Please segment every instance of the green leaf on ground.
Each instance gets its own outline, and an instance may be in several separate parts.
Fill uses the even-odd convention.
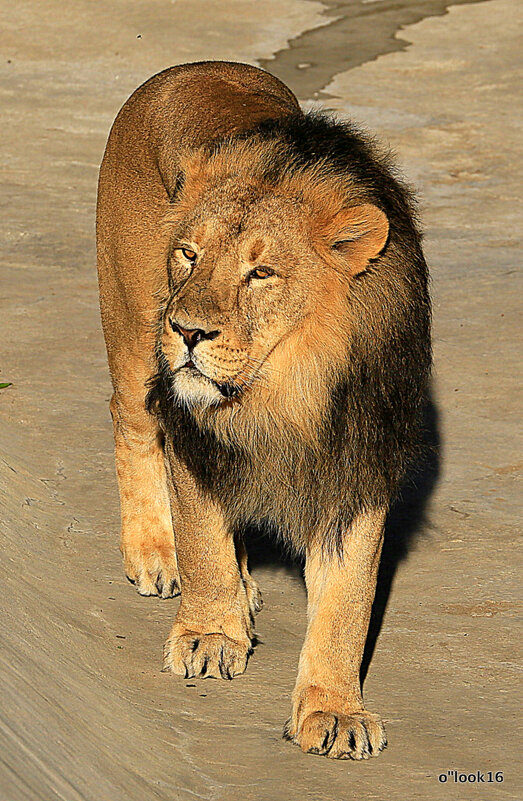
[[[5,383],[0,383],[0,389],[2,389],[12,385],[12,382],[3,382]]]

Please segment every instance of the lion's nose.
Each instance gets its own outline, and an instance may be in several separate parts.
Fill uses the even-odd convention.
[[[221,333],[217,330],[207,331],[199,328],[193,329],[188,329],[184,328],[170,318],[168,320],[173,331],[181,335],[189,350],[192,350],[201,340],[208,339],[214,339]]]

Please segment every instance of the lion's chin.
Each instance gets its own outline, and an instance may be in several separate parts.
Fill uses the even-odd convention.
[[[179,403],[188,407],[197,406],[214,406],[224,401],[225,399],[224,395],[216,384],[193,367],[178,370],[173,377],[172,384],[175,400]]]

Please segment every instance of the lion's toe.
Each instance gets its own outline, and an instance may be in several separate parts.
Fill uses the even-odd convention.
[[[301,749],[305,752],[325,755],[329,753],[336,739],[338,730],[338,720],[337,716],[329,713],[319,712],[315,712],[306,718],[302,727],[298,740]]]

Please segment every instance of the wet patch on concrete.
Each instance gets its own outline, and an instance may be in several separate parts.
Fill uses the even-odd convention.
[[[373,60],[386,53],[405,50],[411,43],[407,40],[396,36],[397,32],[428,17],[445,15],[450,6],[481,3],[487,0],[452,0],[375,0],[321,0],[325,8],[324,15],[332,21],[327,25],[307,31],[290,41],[287,48],[276,53],[274,58],[258,60],[260,65],[289,85],[301,100],[327,98],[329,94],[322,91],[331,81],[335,75]]]
[[[474,604],[464,604],[460,603],[444,604],[439,605],[442,611],[447,614],[454,615],[477,617],[491,617],[499,613],[508,612],[514,608],[514,604],[510,602],[500,601],[486,601]]]

